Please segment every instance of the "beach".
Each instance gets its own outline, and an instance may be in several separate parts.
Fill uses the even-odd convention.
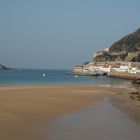
[[[40,135],[39,133],[45,126],[45,130],[47,128],[47,123],[51,120],[59,116],[62,116],[67,113],[75,111],[81,108],[83,108],[109,94],[113,94],[115,90],[116,91],[119,92],[113,88],[102,87],[92,86],[64,86],[60,85],[62,86],[31,86],[12,86],[0,87],[0,139],[9,140],[20,140],[24,139],[29,140],[39,139]],[[39,123],[43,121],[46,125],[44,126],[40,126]]]
[[[110,95],[125,91],[123,90],[125,89],[120,89],[108,87],[101,87],[90,85],[82,85],[84,86],[76,85],[54,85],[52,86],[6,86],[0,87],[0,139],[7,140],[32,140],[41,139],[41,131],[47,130],[47,126],[49,122],[56,118],[64,115],[65,114],[76,111],[80,109],[85,108],[89,105],[94,103],[104,97]],[[47,131],[46,131],[46,135],[47,135]]]

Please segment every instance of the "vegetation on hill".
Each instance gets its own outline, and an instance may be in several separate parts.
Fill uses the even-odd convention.
[[[135,32],[124,37],[118,41],[113,44],[110,48],[110,51],[116,52],[120,51],[133,52],[140,51],[140,27],[139,29],[135,31]]]
[[[109,49],[109,52],[104,52],[100,55],[97,56],[92,60],[97,62],[108,61],[118,61],[135,62],[140,62],[140,27],[139,29],[135,31],[135,32],[123,37],[123,38],[113,44],[112,45]]]

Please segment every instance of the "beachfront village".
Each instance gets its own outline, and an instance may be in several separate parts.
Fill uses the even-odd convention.
[[[93,55],[93,60],[91,62],[83,63],[85,64],[76,65],[74,68],[74,69],[73,73],[79,75],[97,76],[98,75],[106,75],[111,77],[115,77],[129,79],[134,80],[140,78],[140,62],[135,62],[117,61],[106,61],[100,62],[94,61],[94,58],[98,56],[98,57],[104,53],[109,53],[113,56],[122,56],[126,54],[126,52],[110,52],[109,49],[110,48],[106,48],[102,51],[98,52],[94,52]],[[128,54],[131,58],[131,54],[132,53]],[[139,53],[138,51],[137,53]]]

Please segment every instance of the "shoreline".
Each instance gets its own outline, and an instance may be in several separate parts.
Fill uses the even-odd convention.
[[[75,112],[73,112],[57,118],[51,122],[48,128],[48,131],[47,140],[66,140],[64,139],[73,140],[84,140],[88,139],[89,140],[91,139],[98,140],[102,139],[107,140],[111,139],[116,140],[127,140],[135,140],[139,139],[140,135],[139,130],[140,132],[140,124],[138,123],[133,122],[127,114],[119,110],[116,106],[112,105],[110,101],[110,97],[107,96],[90,105],[84,109],[79,110]],[[41,134],[44,135],[45,138],[46,136],[45,132]]]
[[[131,93],[136,91],[140,91],[140,89],[132,88],[134,89],[130,89],[130,91],[125,93],[126,92],[122,93],[116,94],[116,96],[110,96],[110,98],[109,98],[112,105],[119,109],[122,112],[128,115],[130,119],[134,121],[135,123],[139,123],[140,125],[140,99],[139,101],[136,97],[136,99],[132,99],[131,97]]]
[[[62,85],[32,86],[8,86],[0,87],[0,132],[3,134],[0,134],[0,139],[9,140],[20,140],[24,139],[29,140],[36,140],[40,139],[40,132],[42,128],[46,129],[49,122],[55,118],[62,116],[65,114],[73,112],[83,108],[85,108],[91,104],[93,104],[104,97],[117,94],[129,91],[126,88],[108,87],[99,86],[90,84],[86,85],[76,85]],[[45,119],[46,123],[41,125],[37,125]]]

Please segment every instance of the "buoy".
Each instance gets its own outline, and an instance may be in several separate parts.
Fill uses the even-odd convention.
[[[43,76],[44,77],[47,75],[44,73]]]
[[[75,78],[79,77],[77,76],[79,75],[75,75]]]

